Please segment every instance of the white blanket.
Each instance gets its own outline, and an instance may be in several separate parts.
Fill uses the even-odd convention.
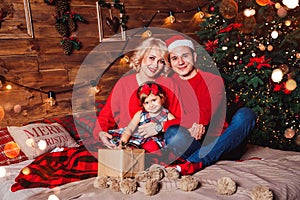
[[[180,199],[202,199],[206,200],[227,199],[239,199],[244,200],[251,199],[251,192],[255,186],[263,185],[269,187],[273,193],[274,199],[285,200],[293,200],[300,199],[300,152],[284,151],[276,150],[257,146],[249,145],[247,152],[243,156],[244,161],[220,161],[215,164],[200,171],[193,176],[199,180],[200,185],[195,191],[189,192],[184,192],[177,188],[176,182],[164,179],[161,181],[162,185],[161,191],[157,194],[151,197],[147,196],[140,190],[133,194],[129,195],[125,195],[120,192],[114,192],[109,189],[98,189],[93,187],[94,178],[92,178],[64,185],[58,188],[50,189],[45,189],[37,188],[18,191],[17,194],[12,195],[7,184],[12,184],[12,180],[6,180],[6,185],[0,184],[0,199],[6,190],[8,194],[4,196],[4,200],[21,199],[35,200],[48,199],[49,195],[54,195],[61,200],[72,200],[70,199],[87,200],[112,199],[168,199],[173,200]],[[221,195],[217,193],[217,180],[225,176],[229,177],[237,183],[237,191],[232,195]],[[17,173],[13,172],[10,178],[16,177]],[[14,170],[10,167],[9,172]],[[262,158],[260,159],[250,159],[252,158]],[[12,165],[17,169],[17,166]]]

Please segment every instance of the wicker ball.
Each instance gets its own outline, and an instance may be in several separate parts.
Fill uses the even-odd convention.
[[[137,190],[137,184],[136,180],[129,178],[125,178],[127,179],[123,179],[120,183],[120,191],[124,194],[132,194],[136,192]]]
[[[179,181],[179,188],[183,191],[191,191],[195,190],[198,186],[199,182],[192,176],[188,175],[184,176],[182,176],[182,177]]]
[[[253,200],[272,200],[273,198],[273,194],[271,190],[266,186],[263,186],[262,185],[254,187],[252,191],[251,196]]]
[[[237,187],[236,184],[231,178],[227,177],[223,177],[223,178],[218,179],[217,184],[217,190],[218,194],[225,195],[231,195],[236,192]]]

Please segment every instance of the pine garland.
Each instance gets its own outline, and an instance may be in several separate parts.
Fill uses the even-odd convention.
[[[60,43],[63,49],[63,52],[67,55],[71,55],[73,50],[76,49],[76,50],[80,50],[81,46],[81,42],[76,38],[71,36],[72,32],[76,31],[78,27],[77,21],[87,23],[87,20],[85,19],[80,15],[70,11],[70,2],[67,0],[44,0],[45,3],[56,6],[56,16],[55,27],[57,31],[63,38]]]

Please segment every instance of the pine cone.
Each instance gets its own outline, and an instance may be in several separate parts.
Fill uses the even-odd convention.
[[[69,18],[71,17],[67,18],[67,22],[68,28],[70,32],[76,31],[77,27],[77,25],[75,21],[71,18]]]
[[[62,47],[64,51],[64,52],[66,55],[70,55],[72,53],[73,47],[73,46],[70,40],[63,40],[62,43]]]
[[[57,12],[60,16],[64,14],[65,12],[70,11],[70,6],[68,0],[57,0],[56,4],[57,10]]]
[[[58,19],[57,21],[56,19],[55,27],[59,34],[63,36],[63,37],[67,37],[69,34],[69,30],[67,25],[60,19]]]

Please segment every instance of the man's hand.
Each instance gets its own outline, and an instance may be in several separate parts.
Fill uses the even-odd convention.
[[[154,122],[148,122],[150,123],[146,123],[138,127],[138,131],[139,135],[145,138],[151,137],[156,135],[158,134],[156,130],[155,131],[156,123]]]
[[[103,143],[106,147],[107,147],[111,149],[114,148],[116,148],[116,145],[112,144],[109,140],[110,139],[112,139],[112,135],[111,135],[106,132],[101,131],[99,134],[100,141],[101,139]]]
[[[196,140],[200,140],[205,133],[205,126],[202,124],[200,124],[194,123],[190,129],[187,130],[190,132],[191,136],[195,138]]]

